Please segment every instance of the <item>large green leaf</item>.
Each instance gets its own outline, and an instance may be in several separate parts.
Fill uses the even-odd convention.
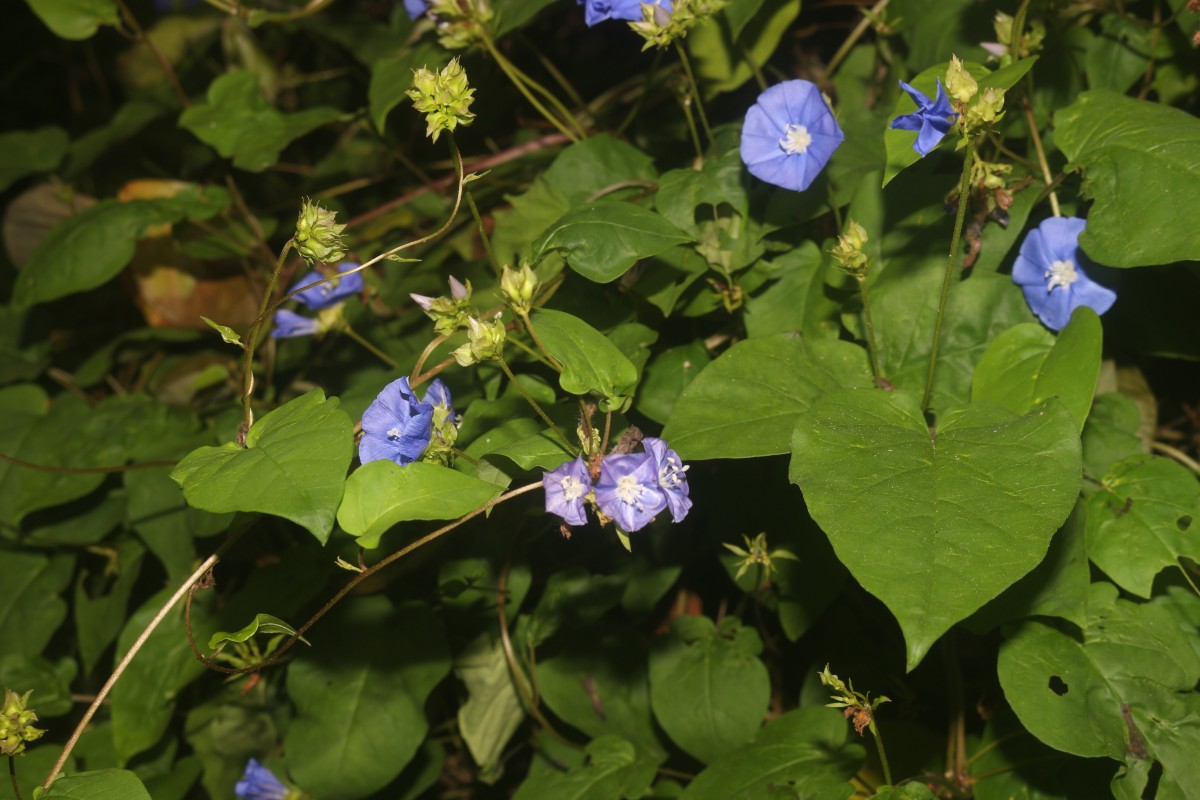
[[[841,306],[825,295],[825,279],[831,263],[813,242],[805,242],[772,260],[769,265],[776,280],[746,302],[744,319],[748,336],[754,338],[790,331],[798,331],[811,339],[826,338],[837,338],[840,332],[837,316]]]
[[[838,557],[865,589],[880,598],[896,617],[906,638],[908,669],[915,667],[945,630],[986,603],[1036,566],[1045,556],[1049,542],[1074,505],[1081,481],[1080,441],[1073,417],[1053,398],[1021,418],[991,404],[975,404],[946,413],[932,434],[914,395],[870,389],[845,391],[819,399],[796,424],[790,478],[802,488],[810,514],[826,533]]]
[[[601,133],[589,137],[565,149],[546,170],[542,178],[548,185],[557,189],[569,208],[585,202],[594,195],[626,187],[638,190],[642,184],[654,181],[657,175],[652,158],[632,145],[607,133]]]
[[[5,577],[0,583],[0,640],[3,644],[3,653],[35,656],[40,654],[67,616],[67,603],[59,596],[69,584],[75,563],[74,554],[61,551],[50,556],[30,552],[0,550]]]
[[[7,189],[13,182],[27,175],[51,170],[58,166],[67,150],[69,138],[65,131],[55,126],[48,126],[35,130],[8,131],[0,135],[0,191]]]
[[[1121,460],[1112,466],[1101,479],[1102,491],[1093,492],[1088,499],[1087,533],[1088,549],[1091,560],[1123,589],[1144,598],[1150,598],[1156,574],[1168,566],[1181,567],[1180,559],[1200,560],[1200,485],[1191,471],[1169,459],[1140,454]]]
[[[37,246],[15,284],[13,296],[14,305],[21,307],[49,301],[98,287],[116,276],[133,258],[138,239],[153,227],[187,218],[207,219],[220,212],[229,202],[229,193],[218,187],[189,186],[170,198],[128,201],[104,200],[58,223]]]
[[[64,776],[55,781],[45,794],[41,796],[41,800],[152,800],[151,796],[137,775],[132,771],[117,769],[104,769]]]
[[[287,690],[297,707],[297,716],[287,734],[285,748],[293,777],[304,790],[317,797],[361,798],[377,792],[393,780],[418,751],[428,729],[424,711],[425,699],[450,670],[449,650],[442,623],[428,606],[413,603],[396,608],[385,598],[379,595],[353,600],[325,626],[312,633],[315,646],[288,667]]]
[[[812,341],[791,333],[740,341],[705,368],[680,395],[662,435],[685,460],[720,458],[747,458],[788,452],[796,419],[821,395],[844,388],[870,386],[871,379],[865,351],[847,342],[821,340]]]
[[[1084,757],[1106,756],[1126,763],[1132,769],[1148,769],[1157,759],[1163,771],[1158,797],[1200,797],[1200,763],[1194,756],[1200,749],[1200,696],[1192,691],[1200,677],[1200,661],[1171,612],[1161,605],[1122,601],[1112,584],[1093,583],[1088,605],[1088,621],[1080,636],[1039,620],[1028,620],[1015,630],[1001,647],[997,671],[1006,698],[1026,730],[1053,748]]]
[[[594,739],[585,747],[585,763],[580,767],[563,772],[546,770],[537,772],[522,784],[514,796],[514,800],[542,800],[549,797],[558,800],[617,800],[643,797],[654,779],[658,762],[656,758],[638,751],[633,744],[617,736],[605,734]]]
[[[347,533],[358,538],[359,546],[370,549],[378,546],[381,537],[388,529],[402,521],[455,519],[495,498],[501,491],[497,486],[443,466],[421,462],[401,466],[389,460],[378,460],[367,464],[354,472],[346,482],[345,494],[338,512],[338,523]]]
[[[577,317],[563,312],[546,309],[537,309],[532,318],[539,337],[549,354],[564,366],[559,381],[562,388],[571,394],[582,395],[596,393],[603,401],[601,410],[618,409],[632,393],[638,379],[637,369],[621,351],[601,333]]]
[[[343,113],[336,108],[320,107],[293,113],[284,113],[273,107],[262,95],[257,74],[247,70],[233,70],[218,77],[208,88],[206,103],[194,105],[180,115],[179,124],[225,157],[232,158],[234,167],[254,172],[265,170],[278,160],[280,152],[292,141],[323,125],[339,118]]]
[[[454,672],[466,688],[468,695],[456,712],[459,730],[472,756],[481,769],[483,778],[490,781],[498,777],[502,763],[501,759],[510,739],[525,718],[525,710],[516,690],[499,635],[487,630],[470,641],[454,657]]]
[[[1200,259],[1200,226],[1195,225],[1193,211],[1200,196],[1200,119],[1179,110],[1100,89],[1081,93],[1073,103],[1055,114],[1055,142],[1070,159],[1071,167],[1084,171],[1086,192],[1095,200],[1088,214],[1088,225],[1079,242],[1088,256],[1099,263],[1117,267],[1133,267]]]
[[[132,592],[140,574],[145,548],[132,536],[121,542],[110,568],[116,573],[107,592],[92,598],[85,587],[87,572],[81,572],[76,582],[74,596],[74,609],[77,637],[84,673],[90,673],[105,649],[115,640],[121,629]]]
[[[1073,314],[1069,323],[1056,337],[1037,324],[1025,323],[1015,326],[994,339],[976,367],[973,378],[971,400],[997,403],[1017,414],[1024,414],[1050,397],[1058,397],[1072,414],[1082,431],[1088,414],[1099,378],[1103,333],[1098,316],[1089,307],[1079,307]]]
[[[532,246],[532,260],[536,262],[551,251],[562,250],[569,266],[583,276],[597,283],[608,283],[624,275],[638,260],[660,254],[674,246],[691,241],[689,237],[657,213],[643,206],[612,200],[601,200],[572,209],[550,226]]]
[[[244,449],[235,443],[197,449],[184,458],[170,475],[182,488],[188,503],[202,510],[219,513],[238,511],[269,513],[289,519],[309,530],[322,544],[328,539],[342,495],[346,472],[353,454],[352,426],[347,415],[338,408],[337,398],[326,399],[321,389],[314,389],[267,414],[251,426]]]
[[[781,792],[783,797],[810,797],[822,800],[845,800],[855,793],[849,781],[861,766],[865,754],[862,746],[849,740],[848,725],[838,712],[824,708],[809,707],[794,710],[774,720],[759,732],[750,744],[723,754],[692,781],[682,795],[683,800],[759,800]]]
[[[726,617],[719,626],[703,616],[681,616],[672,621],[670,636],[660,638],[651,653],[650,666],[651,702],[656,719],[675,743],[698,760],[709,764],[733,749],[748,743],[758,731],[770,699],[770,680],[765,666],[758,657],[763,643],[755,629],[742,626],[736,617]]]
[[[92,37],[101,25],[117,26],[119,22],[118,6],[116,0],[26,0],[27,3],[48,28],[59,37],[70,40],[83,40]]]

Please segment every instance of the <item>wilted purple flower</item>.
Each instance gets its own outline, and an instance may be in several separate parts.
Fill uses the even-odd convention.
[[[428,8],[428,3],[424,0],[404,0],[404,8],[411,20],[415,20],[424,15]]]
[[[364,464],[378,460],[387,459],[404,466],[418,459],[430,441],[434,409],[430,403],[419,401],[411,388],[407,377],[401,377],[387,385],[365,411],[362,418],[363,435],[359,443],[359,459]],[[431,386],[427,399],[434,393]],[[444,397],[450,398],[447,390]]]
[[[1091,307],[1098,315],[1106,312],[1116,300],[1116,292],[1088,278],[1084,268],[1093,269],[1094,265],[1078,246],[1078,238],[1087,225],[1082,218],[1048,218],[1025,237],[1012,271],[1013,281],[1020,286],[1031,309],[1049,329],[1057,331],[1067,325],[1074,309],[1083,306]]]
[[[235,784],[235,793],[237,797],[246,800],[287,800],[289,789],[267,768],[262,765],[255,759],[251,758],[246,765],[242,779]]]
[[[362,272],[356,272],[346,276],[332,279],[299,293],[293,298],[314,310],[320,310],[333,306],[362,291],[363,287]],[[291,291],[320,281],[329,276],[315,270],[306,274],[293,284]],[[338,272],[343,273],[358,268],[359,264],[351,262],[344,262],[338,265]]]
[[[586,517],[583,499],[592,489],[591,480],[586,463],[581,456],[543,474],[542,482],[544,486],[546,511],[562,517],[568,525],[586,525]]]
[[[923,157],[936,146],[953,125],[958,115],[951,104],[939,79],[937,79],[936,99],[932,100],[927,96],[903,81],[899,82],[901,87],[919,107],[915,112],[897,117],[891,124],[890,128],[919,132],[912,148]]]
[[[430,384],[422,400],[422,402],[432,406],[444,406],[452,410],[452,399],[450,391],[447,385],[439,378],[435,378]]]
[[[285,338],[314,335],[322,330],[320,324],[317,319],[306,317],[285,309],[275,311],[274,320],[274,326],[271,332],[272,338]]]
[[[816,179],[844,138],[843,133],[816,85],[806,80],[790,80],[772,87],[760,94],[755,104],[747,112],[743,128],[740,149],[742,159],[751,173],[765,182],[791,190],[803,191]]]
[[[650,453],[607,455],[601,465],[601,475],[595,489],[597,502],[602,511],[617,522],[624,531],[633,532],[642,528],[667,506],[667,495],[659,487],[659,474],[655,460]]]
[[[642,0],[577,0],[577,4],[585,6],[585,23],[590,27],[600,22],[610,19],[633,21],[643,20],[642,5]],[[672,0],[647,0],[650,4],[660,6],[668,11],[672,10]]]
[[[658,475],[658,486],[664,493],[674,522],[679,522],[685,517],[692,506],[686,476],[687,466],[683,466],[679,455],[662,440],[654,437],[645,437],[642,444],[654,462]]]

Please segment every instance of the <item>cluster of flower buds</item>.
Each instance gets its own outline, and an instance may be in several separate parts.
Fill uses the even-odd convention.
[[[612,519],[625,534],[639,530],[668,508],[675,523],[684,519],[692,505],[684,466],[677,453],[659,438],[647,437],[642,440],[643,452],[614,452],[602,457],[595,477],[582,456],[543,474],[546,511],[562,518],[566,524],[574,526],[586,524],[585,502],[597,511],[602,523]]]
[[[786,560],[799,561],[799,557],[784,548],[768,549],[766,533],[758,533],[752,541],[749,536],[743,535],[745,548],[730,544],[724,542],[724,547],[739,557],[738,569],[734,577],[738,581],[752,567],[756,567],[761,570],[761,585],[767,585],[778,568],[775,563],[776,560]]]
[[[450,389],[439,379],[433,379],[423,398],[418,399],[411,387],[408,377],[402,377],[386,385],[364,413],[362,419],[362,436],[359,442],[359,457],[362,464],[378,460],[390,460],[402,466],[420,460],[447,465],[451,463],[458,430],[458,420],[453,409]]]
[[[409,295],[434,323],[434,329],[438,334],[447,335],[468,327],[473,310],[471,304],[471,286],[469,280],[464,284],[452,276],[449,279],[450,297],[431,297],[413,293]]]
[[[969,73],[960,59],[952,55],[946,76],[946,90],[955,101],[957,109],[963,112],[960,116],[959,124],[965,133],[970,134],[1003,118],[1004,90],[989,86],[980,93],[978,83]]]
[[[500,291],[504,300],[515,313],[523,317],[530,312],[540,282],[531,268],[527,265],[522,265],[517,271],[506,266],[503,269],[500,281]]]
[[[302,204],[292,242],[294,248],[306,261],[310,266],[316,263],[332,263],[341,259],[347,254],[341,235],[346,226],[336,223],[336,214],[305,198]]]
[[[498,360],[502,357],[504,344],[507,334],[506,327],[499,312],[493,319],[482,321],[475,317],[468,318],[468,342],[454,350],[452,354],[458,364],[463,367],[490,360]]]
[[[682,40],[690,29],[703,20],[718,12],[727,4],[727,0],[674,0],[673,4],[664,0],[657,0],[657,2],[641,2],[641,19],[629,23],[631,28],[645,40],[644,50],[652,47],[663,48],[676,41]]]
[[[437,73],[424,67],[414,71],[412,88],[406,92],[417,111],[426,115],[427,128],[425,133],[434,143],[443,131],[453,132],[457,127],[469,125],[476,118],[469,108],[474,99],[474,90],[470,87],[467,75],[458,58],[454,58]]]
[[[1013,31],[1014,17],[1003,12],[997,12],[994,18],[994,28],[997,38],[997,42],[986,42],[981,45],[992,57],[1000,60],[1001,66],[1006,66],[1016,60],[1028,57],[1042,49],[1046,33],[1045,24],[1040,20],[1031,20],[1023,31],[1016,47],[1013,46]]]
[[[486,27],[494,15],[489,0],[432,0],[428,6],[429,13],[436,21],[440,45],[449,50],[465,49],[481,42],[486,34]]]
[[[3,705],[0,709],[0,755],[12,757],[24,752],[27,744],[44,736],[45,730],[34,727],[32,723],[38,720],[36,713],[27,707],[27,702],[32,690],[21,695],[5,688]]]
[[[845,234],[839,235],[837,244],[830,252],[833,257],[843,271],[857,279],[865,279],[870,269],[870,257],[862,250],[869,238],[864,227],[855,220],[849,220]]]
[[[853,690],[852,681],[848,685],[837,676],[831,673],[828,663],[819,675],[822,684],[833,689],[832,702],[826,704],[827,707],[842,708],[845,719],[851,720],[858,735],[862,736],[864,730],[874,725],[874,713],[879,706],[891,700],[884,695],[872,700],[868,692],[864,694]]]

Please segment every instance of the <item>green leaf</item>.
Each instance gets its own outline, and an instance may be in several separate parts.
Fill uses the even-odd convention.
[[[944,414],[932,435],[915,397],[902,392],[848,390],[819,399],[795,427],[790,478],[801,487],[811,516],[826,533],[837,555],[863,587],[880,599],[896,617],[906,638],[908,670],[913,669],[943,633],[1034,568],[1044,557],[1051,539],[1074,505],[1081,481],[1080,443],[1074,420],[1058,400],[1050,400],[1020,418],[996,406],[976,404]]]
[[[201,320],[211,328],[219,333],[222,339],[226,343],[233,344],[243,348],[245,347],[241,340],[240,334],[229,327],[218,323],[206,317],[200,316]]]
[[[501,456],[511,461],[521,469],[526,471],[535,469],[548,470],[555,468],[574,457],[564,448],[562,443],[552,431],[545,430],[538,433],[518,439],[495,449],[488,450],[485,455],[492,457]]]
[[[800,12],[801,0],[774,0],[768,7],[751,16],[735,42],[725,26],[712,23],[698,25],[690,31],[685,42],[696,74],[706,98],[738,88],[754,75],[753,64],[765,64],[776,50],[781,40]]]
[[[638,379],[637,369],[621,351],[601,333],[577,317],[563,312],[546,309],[536,309],[533,315],[534,326],[547,352],[564,366],[558,382],[567,393],[579,395],[595,393],[602,399],[601,410],[618,409],[632,393]]]
[[[543,178],[549,186],[556,188],[569,208],[586,202],[594,195],[624,185],[629,185],[636,189],[640,183],[653,182],[657,177],[652,158],[630,144],[607,133],[602,133],[589,137],[564,149],[545,172]]]
[[[70,686],[78,670],[76,662],[70,658],[63,658],[55,664],[42,657],[10,653],[0,658],[0,687],[10,688],[20,694],[31,692],[28,705],[35,710],[40,720],[62,716],[71,712],[75,707]]]
[[[886,159],[882,185],[886,187],[901,171],[931,155],[932,151],[924,157],[913,148],[917,137],[916,132],[892,128],[892,124],[896,118],[914,112],[917,107],[907,93],[900,91],[897,95],[884,132]],[[947,63],[943,62],[927,68],[907,83],[930,98],[935,98],[937,81],[945,76]],[[934,148],[953,150],[958,137],[953,127]],[[978,64],[964,63],[965,70],[978,80],[987,74],[987,69]]]
[[[13,296],[14,306],[22,307],[45,302],[101,286],[117,275],[132,259],[139,239],[154,227],[188,218],[202,220],[219,213],[229,202],[229,193],[218,187],[202,187],[191,185],[170,198],[124,202],[114,199],[102,201],[58,223],[38,245],[16,281]]]
[[[67,603],[59,596],[70,582],[75,562],[74,554],[62,552],[49,556],[28,552],[4,549],[0,550],[5,578],[0,581],[0,639],[4,644],[4,653],[35,656],[40,654],[67,616]]]
[[[685,800],[707,800],[712,797],[727,800],[759,800],[782,792],[781,796],[810,797],[826,800],[848,800],[855,792],[849,781],[861,766],[865,755],[862,745],[849,741],[847,723],[838,712],[827,708],[810,707],[793,710],[779,717],[758,732],[751,744],[723,754],[692,781],[681,796]]]
[[[36,130],[22,131],[10,131],[0,134],[0,191],[3,191],[24,176],[55,169],[66,153],[69,142],[68,133],[56,126],[47,126]]]
[[[1039,325],[1026,323],[1015,326],[994,339],[976,367],[973,378],[971,398],[973,402],[983,401],[994,402],[1017,414],[1024,414],[1050,397],[1058,397],[1072,414],[1082,432],[1099,379],[1103,334],[1098,316],[1088,307],[1079,307],[1072,315],[1071,320],[1056,337]]]
[[[636,410],[661,425],[667,422],[681,394],[710,361],[708,351],[703,342],[695,341],[689,344],[668,349],[657,354],[646,366],[643,380],[636,397]]]
[[[64,178],[73,179],[89,167],[110,147],[135,135],[145,128],[148,124],[166,113],[169,107],[148,97],[141,97],[127,101],[119,108],[108,123],[92,130],[71,142],[63,168]]]
[[[642,206],[613,200],[602,200],[572,209],[550,226],[533,245],[531,261],[538,262],[550,251],[563,250],[568,266],[595,283],[608,283],[625,274],[638,260],[660,254],[674,246],[691,241],[689,237],[658,214]]]
[[[494,499],[501,492],[497,486],[443,466],[422,462],[414,462],[403,467],[389,460],[379,460],[368,463],[354,472],[346,481],[345,495],[338,511],[338,523],[347,533],[358,538],[358,545],[368,549],[377,547],[383,534],[398,522],[414,520],[442,520],[455,519]]]
[[[1194,756],[1200,746],[1200,696],[1191,691],[1200,677],[1200,662],[1171,613],[1163,606],[1121,600],[1112,584],[1093,583],[1088,606],[1088,621],[1080,636],[1039,620],[1027,620],[1001,645],[997,673],[1006,698],[1026,730],[1054,749],[1086,757],[1109,757],[1133,766],[1139,761],[1147,769],[1155,759],[1161,763],[1164,783],[1200,787],[1200,766]],[[1162,797],[1187,797],[1187,793],[1166,794]]]
[[[75,584],[74,605],[76,632],[84,673],[91,673],[105,649],[115,640],[120,631],[125,618],[129,600],[141,570],[145,549],[135,538],[129,537],[122,541],[117,552],[117,558],[114,564],[116,577],[107,593],[94,597],[89,596],[85,582],[88,573],[82,570]]]
[[[290,637],[296,633],[295,629],[283,620],[269,614],[258,613],[252,621],[238,631],[233,633],[221,631],[215,633],[209,638],[208,646],[210,650],[216,650],[228,642],[243,643],[258,633],[269,635],[282,634]],[[302,636],[298,639],[305,644],[312,645]]]
[[[418,751],[428,728],[423,706],[432,689],[450,672],[449,650],[442,623],[430,608],[422,604],[409,604],[396,608],[383,596],[372,596],[349,601],[322,630],[316,647],[297,659],[288,667],[287,690],[297,708],[297,716],[288,731],[284,745],[292,775],[301,788],[316,797],[362,798],[377,792],[393,780]]]
[[[406,91],[411,88],[414,70],[424,67],[434,70],[440,69],[448,60],[446,51],[427,43],[423,43],[396,56],[381,59],[372,65],[370,82],[368,90],[368,102],[371,120],[380,133],[384,133],[387,116],[393,109],[407,98]]]
[[[491,783],[498,776],[501,765],[500,760],[510,739],[525,718],[525,710],[515,688],[499,635],[486,631],[468,643],[455,655],[454,666],[455,674],[467,689],[468,697],[458,708],[457,717],[460,732],[472,756],[482,771],[482,779]]]
[[[1084,172],[1086,193],[1095,201],[1088,213],[1088,224],[1078,242],[1089,257],[1099,263],[1115,267],[1133,267],[1200,259],[1200,227],[1195,225],[1192,211],[1200,178],[1200,120],[1180,110],[1102,90],[1082,92],[1071,105],[1055,113],[1055,141],[1070,160],[1069,167]]]
[[[1200,527],[1200,485],[1192,472],[1170,459],[1138,454],[1115,463],[1101,479],[1102,489],[1091,494],[1088,499],[1087,536],[1089,557],[1122,589],[1144,598],[1151,597],[1155,576],[1169,565],[1185,569],[1179,559],[1200,560],[1200,539],[1196,534]]]
[[[528,617],[523,617],[519,635],[531,648],[537,648],[561,629],[577,630],[594,624],[606,611],[620,603],[623,582],[615,576],[593,575],[581,567],[567,567],[551,575],[534,611]]]
[[[752,338],[797,330],[810,339],[836,338],[840,331],[837,316],[841,306],[827,297],[825,279],[831,262],[824,257],[815,243],[805,242],[770,261],[770,266],[777,279],[746,302],[745,322],[747,334]]]
[[[643,797],[654,779],[658,762],[655,758],[639,752],[632,743],[618,736],[605,734],[594,739],[585,747],[585,763],[581,766],[564,772],[545,770],[531,775],[519,788],[513,800],[541,800],[546,797],[561,800],[614,800]]]
[[[138,534],[150,550],[162,563],[168,574],[168,583],[178,584],[192,571],[195,557],[194,539],[208,537],[227,530],[233,519],[233,514],[214,514],[188,506],[178,484],[171,480],[169,467],[126,471],[123,477],[127,498],[125,523]]]
[[[315,129],[341,117],[343,113],[336,108],[320,107],[293,113],[284,113],[270,105],[262,95],[257,74],[247,70],[233,70],[218,77],[208,88],[206,103],[194,105],[181,114],[178,124],[226,158],[232,158],[234,166],[251,172],[261,172],[276,162],[280,153],[288,144]]]
[[[844,388],[870,386],[871,379],[865,351],[847,342],[806,339],[792,333],[738,342],[709,365],[689,385],[677,401],[662,435],[685,460],[720,458],[747,458],[789,452],[794,421],[821,395]]]
[[[498,22],[494,34],[497,38],[512,30],[522,26],[535,16],[538,12],[549,5],[554,0],[507,0],[500,10]]]
[[[1126,457],[1142,454],[1145,448],[1138,434],[1141,423],[1139,407],[1129,398],[1115,392],[1108,392],[1097,396],[1082,435],[1084,473],[1094,478],[1102,477],[1114,463]]]
[[[201,447],[184,458],[170,475],[181,488],[190,506],[217,513],[240,511],[268,513],[288,519],[308,529],[322,544],[328,539],[342,495],[346,471],[353,455],[353,431],[349,418],[338,407],[337,398],[326,399],[321,389],[314,389],[267,414],[252,425],[247,435],[245,449],[232,442],[218,447]]]
[[[655,716],[662,728],[679,747],[702,762],[711,763],[729,751],[748,743],[758,731],[770,699],[770,682],[766,667],[758,657],[763,645],[756,630],[742,626],[736,617],[726,617],[719,627],[706,617],[684,617],[673,620],[670,635],[655,642],[650,661],[651,701]]]
[[[41,800],[152,800],[151,796],[135,773],[131,771],[119,769],[104,769],[64,776],[56,780],[45,794],[41,796]]]
[[[71,40],[84,40],[93,36],[101,25],[117,26],[120,22],[116,0],[25,0],[33,11],[52,32],[61,38]]]

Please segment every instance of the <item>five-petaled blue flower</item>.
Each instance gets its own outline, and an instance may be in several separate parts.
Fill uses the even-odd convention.
[[[592,490],[591,478],[582,456],[544,473],[542,481],[545,494],[545,508],[547,512],[562,517],[568,525],[586,525],[586,518],[583,498]]]
[[[677,453],[662,440],[654,437],[646,437],[643,441],[643,446],[655,463],[658,475],[658,486],[664,493],[674,522],[679,522],[686,516],[693,503],[689,498],[689,489],[686,478],[687,467],[683,465]]]
[[[951,104],[938,78],[937,80],[936,100],[932,100],[927,96],[903,81],[899,82],[901,87],[918,106],[917,111],[898,117],[892,121],[890,128],[919,132],[912,148],[923,157],[933,149],[950,129],[958,115]]]
[[[275,311],[274,320],[274,326],[271,332],[272,338],[285,338],[314,335],[320,331],[320,325],[317,319],[304,316],[285,309]]]
[[[845,137],[816,84],[800,79],[783,82],[764,91],[746,114],[740,146],[741,156],[750,173],[764,181],[783,188],[800,191],[809,187],[823,169]]]
[[[418,459],[429,443],[432,431],[434,405],[443,405],[452,410],[450,391],[439,378],[433,381],[422,400],[418,400],[411,388],[407,377],[402,377],[387,385],[365,411],[362,420],[363,435],[359,443],[359,457],[362,464],[378,460],[387,459],[404,466]]]
[[[643,19],[642,0],[577,0],[577,4],[585,6],[585,23],[590,27],[609,19],[633,21],[639,21]],[[668,12],[672,10],[672,0],[646,0],[652,5],[659,5]]]
[[[267,768],[262,765],[255,759],[251,758],[246,765],[242,779],[235,784],[235,793],[237,797],[246,800],[286,800],[290,790]]]
[[[411,19],[415,20],[424,15],[428,8],[428,2],[425,0],[404,0],[403,4],[406,12]]]
[[[656,461],[650,453],[607,455],[601,465],[601,473],[595,489],[597,503],[603,513],[612,518],[625,532],[633,532],[642,528],[667,506],[667,495],[659,486],[659,472]]]
[[[294,299],[314,310],[320,310],[331,307],[362,291],[363,287],[363,280],[361,271],[342,277],[334,278],[297,294]],[[292,291],[322,280],[329,276],[314,270],[305,275],[293,284]],[[358,263],[344,262],[338,265],[338,273],[344,273],[359,267]]]
[[[1012,279],[1020,286],[1031,309],[1050,330],[1060,330],[1069,322],[1072,312],[1080,306],[1091,307],[1098,315],[1106,312],[1116,300],[1116,292],[1088,278],[1084,268],[1093,269],[1094,265],[1078,246],[1078,238],[1087,225],[1082,218],[1048,218],[1026,236],[1013,267]]]

